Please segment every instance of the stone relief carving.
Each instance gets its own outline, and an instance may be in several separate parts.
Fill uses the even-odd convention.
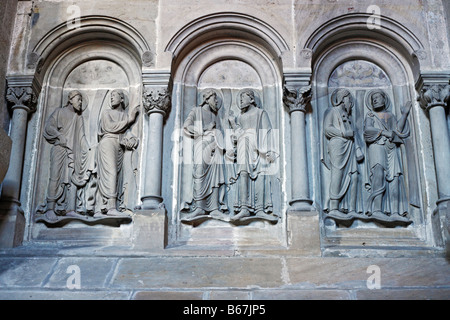
[[[403,168],[401,158],[399,152],[399,145],[403,143],[403,139],[407,138],[410,134],[409,123],[407,119],[412,106],[410,101],[403,107],[401,116],[398,120],[389,109],[390,102],[389,98],[385,92],[381,90],[372,90],[367,96],[367,100],[366,104],[370,110],[366,117],[364,125],[364,136],[367,146],[366,178],[365,185],[370,194],[367,205],[366,214],[380,220],[392,221],[390,220],[408,221],[406,217],[408,210],[408,203],[406,197],[406,191],[403,179]]]
[[[118,223],[130,221],[129,209],[124,201],[123,196],[127,187],[123,181],[124,157],[126,152],[135,152],[140,140],[129,129],[136,121],[139,111],[139,106],[134,107],[130,111],[126,111],[128,104],[128,96],[125,90],[117,89],[111,91],[110,98],[110,107],[105,106],[98,116],[98,138],[97,143],[90,143],[86,133],[84,115],[87,111],[88,102],[85,94],[77,90],[70,91],[68,95],[68,102],[53,112],[46,121],[43,135],[46,141],[52,145],[50,153],[50,166],[46,202],[37,207],[35,221],[55,225],[73,220],[80,220],[88,223],[103,222],[114,222]],[[99,90],[94,102],[103,101],[99,96],[107,97],[105,91]],[[98,111],[103,108],[97,107]]]
[[[123,216],[124,212],[126,208],[123,202],[122,194],[123,186],[123,174],[122,170],[124,153],[125,149],[132,151],[136,149],[139,143],[138,138],[128,131],[129,127],[135,122],[139,112],[139,108],[135,107],[131,109],[129,114],[125,111],[128,107],[128,98],[126,94],[123,90],[113,90],[111,93],[111,108],[103,111],[100,118],[99,131],[99,141],[97,149],[98,192],[98,203],[94,218],[105,214],[109,216]]]
[[[406,146],[405,140],[410,136],[409,123],[407,119],[412,106],[410,101],[401,108],[391,105],[391,99],[387,91],[391,86],[390,81],[382,69],[371,63],[359,60],[347,62],[336,68],[329,78],[328,86],[331,93],[331,106],[323,112],[321,158],[326,178],[322,190],[325,219],[331,218],[340,225],[349,226],[356,220],[374,222],[383,227],[406,226],[412,223],[409,214],[409,202],[406,184],[402,151]],[[394,109],[402,115],[397,119]]]
[[[199,106],[192,109],[184,122],[184,138],[193,139],[193,153],[194,161],[192,173],[193,189],[191,199],[183,203],[180,212],[182,223],[197,225],[206,220],[213,219],[229,222],[236,225],[244,225],[256,220],[263,220],[275,223],[279,220],[279,216],[274,212],[272,198],[274,170],[273,165],[279,155],[274,145],[271,122],[268,113],[256,104],[254,90],[248,89],[239,91],[237,104],[240,114],[236,117],[231,109],[223,113],[223,119],[218,114],[221,104],[219,97],[220,93],[214,89],[205,89],[202,94],[202,101]],[[233,189],[234,202],[227,205],[226,193]]]
[[[323,147],[323,162],[327,168],[331,171],[331,179],[329,189],[329,196],[326,200],[324,210],[329,216],[341,219],[351,219],[354,215],[362,213],[362,209],[358,195],[358,176],[359,174],[357,162],[361,162],[364,158],[362,142],[358,140],[358,135],[355,134],[355,128],[351,116],[354,103],[354,98],[348,89],[338,89],[333,92],[331,99],[332,107],[325,112],[323,127],[325,137]]]
[[[193,195],[191,203],[185,203],[182,212],[189,212],[183,217],[182,221],[191,221],[205,215],[209,215],[214,218],[221,218],[226,219],[225,213],[229,211],[224,199],[225,195],[225,177],[223,155],[225,148],[223,138],[223,131],[217,116],[217,112],[221,106],[218,104],[217,93],[212,89],[204,91],[202,96],[203,100],[199,106],[192,109],[184,123],[183,129],[185,134],[194,140],[193,189]]]
[[[227,151],[227,156],[234,158],[236,162],[235,171],[230,180],[237,183],[236,194],[234,208],[235,215],[230,218],[234,221],[239,220],[243,220],[253,216],[259,217],[271,221],[277,221],[279,216],[273,215],[271,169],[271,165],[279,155],[274,151],[271,132],[272,126],[269,118],[267,112],[257,106],[255,102],[255,93],[251,90],[244,90],[239,95],[240,102],[239,107],[241,113],[235,118],[230,114],[229,122],[233,132],[232,137],[235,147],[232,153]]]
[[[408,204],[403,174],[403,168],[399,146],[410,134],[407,118],[412,105],[409,101],[402,109],[402,114],[398,121],[393,113],[389,111],[390,101],[389,97],[382,89],[375,89],[368,92],[365,101],[365,105],[368,109],[364,119],[362,134],[364,141],[361,140],[352,119],[353,97],[350,91],[343,87],[334,91],[331,96],[332,107],[325,111],[323,125],[322,163],[330,172],[329,191],[323,208],[327,218],[331,218],[339,222],[351,221],[355,219],[370,221],[375,221],[385,226],[406,225],[412,222],[408,217]],[[363,182],[366,193],[365,199],[362,193],[361,179]]]
[[[13,108],[25,108],[31,113],[36,111],[36,107],[37,99],[31,87],[11,87],[7,89],[6,97],[7,101],[13,105]]]
[[[67,104],[55,110],[46,121],[43,134],[46,141],[52,145],[50,156],[50,174],[49,178],[46,203],[38,207],[37,213],[42,214],[45,221],[59,221],[58,217],[65,216],[69,216],[74,217],[84,213],[87,210],[92,210],[92,203],[87,207],[85,192],[84,188],[91,177],[94,167],[94,156],[89,147],[86,139],[84,121],[82,115],[87,105],[86,101],[83,101],[83,96],[80,91],[73,90],[68,95],[68,100]],[[70,192],[76,192],[76,204],[70,203]]]

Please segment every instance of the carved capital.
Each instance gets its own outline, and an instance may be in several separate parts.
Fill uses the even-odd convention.
[[[311,90],[311,86],[307,86],[296,88],[289,88],[285,86],[284,89],[283,101],[286,106],[289,110],[289,113],[296,111],[306,112],[306,107],[308,103],[310,103],[312,96]]]
[[[419,93],[420,95],[418,99],[422,108],[428,110],[433,107],[437,106],[441,106],[447,108],[450,101],[450,84],[424,84]]]
[[[148,87],[144,88],[143,97],[143,104],[147,114],[149,115],[154,112],[161,113],[165,115],[170,111],[171,105],[171,96],[170,92],[167,87],[163,87],[155,88]]]
[[[10,107],[12,110],[20,108],[25,109],[28,113],[32,113],[36,111],[37,99],[36,95],[35,95],[31,86],[25,87],[8,87],[6,95],[6,100],[10,103]]]

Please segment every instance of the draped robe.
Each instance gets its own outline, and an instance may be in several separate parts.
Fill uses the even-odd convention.
[[[54,210],[56,214],[63,215],[68,211],[74,209],[69,206],[70,198],[69,190],[74,185],[77,191],[76,207],[77,211],[83,211],[84,202],[82,189],[90,178],[90,174],[93,169],[93,161],[85,134],[83,117],[72,110],[65,106],[54,111],[47,120],[44,130],[43,135],[48,142],[53,145],[50,153],[50,173],[47,197],[47,205],[41,207],[38,211]],[[66,145],[62,145],[59,138],[63,136],[66,140]]]
[[[223,163],[223,146],[220,146],[221,137],[220,124],[216,114],[201,107],[195,107],[189,114],[184,123],[184,133],[189,137],[193,138],[194,157],[193,162],[193,192],[191,201],[183,205],[184,210],[189,208],[193,211],[197,208],[202,208],[206,214],[215,210],[228,211],[227,207],[224,201],[224,195],[225,177]],[[211,123],[215,123],[215,129],[207,129]]]
[[[98,183],[98,198],[100,211],[104,212],[110,209],[116,208],[117,204],[117,200],[121,201],[123,182],[122,167],[124,155],[124,148],[121,144],[122,133],[125,133],[129,126],[129,119],[127,113],[117,109],[110,109],[102,112],[99,127],[99,143],[97,149]]]
[[[405,188],[403,178],[403,170],[399,145],[403,143],[403,139],[408,137],[410,133],[409,124],[407,120],[402,131],[397,128],[397,118],[390,112],[386,111],[379,114],[384,115],[386,120],[382,120],[376,112],[369,112],[365,118],[364,137],[367,144],[367,153],[368,161],[366,161],[366,178],[365,185],[367,190],[371,193],[367,204],[366,212],[382,211],[387,214],[398,213],[401,215],[407,214],[407,204]],[[382,166],[384,173],[384,183],[376,189],[372,186],[373,170],[376,165]],[[378,196],[382,196],[382,208],[374,208],[374,199]],[[384,130],[393,131],[393,138],[389,139],[380,133]]]
[[[351,185],[357,183],[357,179],[358,169],[356,157],[356,147],[360,146],[356,144],[357,136],[355,132],[353,140],[344,136],[347,130],[354,131],[350,118],[336,107],[334,107],[325,114],[324,121],[324,133],[326,140],[324,147],[324,163],[332,172],[337,170],[341,170],[343,174],[341,179],[338,193],[333,193],[330,186],[330,193],[324,207],[325,210],[329,210],[330,200],[340,200],[338,209],[345,212],[352,211],[363,211],[352,202],[352,197],[356,197],[357,195],[350,194],[349,190]]]

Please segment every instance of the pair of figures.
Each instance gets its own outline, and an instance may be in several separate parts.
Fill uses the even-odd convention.
[[[225,145],[221,121],[218,115],[219,108],[217,92],[210,89],[204,91],[202,103],[191,111],[184,123],[184,133],[194,140],[193,149],[194,162],[192,175],[193,181],[193,187],[192,198],[184,204],[181,211],[183,215],[181,221],[186,222],[207,217],[234,222],[255,218],[273,221],[277,221],[278,217],[273,214],[273,209],[269,168],[278,156],[267,140],[270,139],[272,127],[267,112],[259,108],[255,101],[255,94],[253,90],[244,90],[240,92],[239,99],[240,114],[236,117],[230,112],[228,119],[231,143]],[[236,183],[235,201],[233,213],[230,214],[225,199],[225,194],[228,188],[226,175],[230,184]],[[224,161],[235,164],[232,169],[225,172]]]
[[[351,93],[346,89],[338,89],[332,93],[331,99],[333,107],[325,112],[323,127],[325,137],[323,162],[330,171],[329,195],[324,208],[330,217],[343,220],[359,217],[361,218],[372,217],[376,220],[387,221],[392,220],[405,221],[408,210],[403,174],[400,146],[410,133],[407,118],[413,105],[409,101],[402,110],[401,118],[397,119],[389,109],[389,98],[383,90],[374,90],[368,93],[366,103],[370,110],[365,117],[363,133],[364,143],[360,138],[351,119],[352,110],[354,103]],[[358,185],[358,162],[364,161],[364,185],[369,194],[367,199],[365,208],[361,208],[361,190]]]
[[[89,145],[85,132],[83,113],[87,105],[80,91],[69,91],[67,104],[55,110],[47,120],[44,130],[44,137],[52,146],[50,153],[50,169],[46,203],[38,207],[37,213],[43,214],[48,221],[57,221],[62,217],[69,216],[74,217],[88,215],[96,217],[109,216],[123,216],[124,209],[120,198],[123,185],[122,172],[123,157],[125,149],[134,150],[138,144],[137,138],[125,134],[130,127],[135,121],[139,111],[138,107],[132,109],[129,114],[125,111],[128,105],[127,95],[121,90],[112,90],[111,95],[111,108],[102,112],[99,123],[98,142],[96,148]]]

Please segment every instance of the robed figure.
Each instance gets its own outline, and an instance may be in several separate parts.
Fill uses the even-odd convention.
[[[48,186],[46,204],[39,207],[37,212],[46,214],[47,218],[51,220],[56,218],[56,216],[63,216],[69,213],[85,214],[93,208],[86,208],[86,202],[85,187],[95,169],[94,158],[93,154],[90,150],[85,133],[83,115],[83,99],[82,94],[78,91],[69,91],[67,104],[62,107],[55,110],[46,121],[43,133],[44,138],[52,145],[50,153],[50,161],[49,182]],[[75,202],[72,200],[75,196]]]
[[[218,100],[217,94],[214,90],[208,89],[203,92],[202,97],[202,101],[198,107],[194,107],[189,114],[186,119],[183,126],[183,131],[187,139],[192,139],[193,144],[192,195],[182,206],[181,211],[184,215],[181,220],[189,220],[201,216],[209,215],[213,218],[225,218],[228,208],[225,202],[225,194],[226,188],[225,181],[224,162],[223,155],[224,151],[223,134],[221,125],[217,114],[220,107]]]
[[[98,217],[105,214],[109,216],[118,216],[123,215],[124,208],[122,196],[123,190],[123,165],[124,153],[126,149],[132,150],[136,148],[139,140],[135,137],[126,135],[127,131],[135,121],[139,112],[138,107],[134,107],[129,113],[126,110],[128,106],[128,98],[123,90],[113,90],[111,93],[111,108],[105,109],[100,116],[98,136],[99,140],[97,148],[98,186],[96,211],[95,216]]]
[[[362,152],[362,144],[354,128],[351,117],[354,101],[350,92],[346,89],[336,89],[331,96],[332,108],[325,112],[323,124],[324,139],[322,160],[325,165],[330,171],[330,177],[329,194],[324,204],[324,210],[331,216],[344,218],[349,213],[362,213],[361,198],[359,194],[358,181],[358,166],[357,162],[363,160],[364,156]]]
[[[236,183],[236,189],[234,209],[235,215],[231,217],[231,220],[239,220],[247,217],[254,216],[270,220],[276,220],[279,218],[273,215],[272,188],[274,169],[273,164],[278,156],[275,147],[271,123],[268,115],[266,111],[258,107],[255,101],[255,95],[254,91],[249,89],[241,92],[239,96],[239,108],[241,112],[236,118],[231,114],[229,118],[229,123],[234,132],[232,138],[235,144],[235,150],[234,154],[228,149],[227,158],[235,158],[236,163],[234,176],[230,179],[232,183]]]
[[[408,102],[402,110],[401,118],[397,119],[391,111],[389,111],[390,102],[389,98],[385,92],[381,90],[375,90],[368,93],[366,104],[370,109],[365,118],[364,127],[364,137],[367,147],[366,176],[366,180],[365,185],[370,195],[367,201],[366,215],[384,215],[393,217],[397,216],[403,217],[407,215],[408,211],[408,205],[405,186],[403,176],[403,169],[400,148],[404,141],[410,134],[409,124],[407,118],[412,106],[411,102]]]

